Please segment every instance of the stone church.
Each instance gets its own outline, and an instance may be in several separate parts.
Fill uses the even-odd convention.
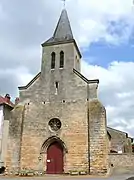
[[[81,74],[81,53],[73,36],[68,16],[67,11],[63,9],[57,25],[52,37],[42,44],[42,56],[41,71],[25,86],[19,87],[20,102],[15,107],[12,111],[9,126],[9,131],[6,158],[6,166],[9,171],[18,171],[24,169],[31,169],[35,171],[43,171],[48,174],[56,174],[69,173],[75,171],[82,171],[93,174],[107,173],[108,167],[108,150],[106,120],[106,112],[104,107],[98,99],[97,92],[99,81],[98,79],[89,80]]]

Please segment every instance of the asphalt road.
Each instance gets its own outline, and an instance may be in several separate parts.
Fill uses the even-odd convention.
[[[44,179],[49,180],[58,180],[56,179],[61,180],[68,180],[66,179],[71,180],[77,180],[75,179],[84,180],[134,180],[134,175],[133,176],[131,175],[123,175],[121,176],[113,176],[108,178],[104,177],[106,178],[103,178],[99,177],[101,178],[85,177],[79,177],[81,176],[75,177],[67,177],[63,176],[65,177],[59,176],[52,176],[38,177],[39,178],[35,177],[31,177],[27,178],[26,177],[24,178],[20,177],[16,178],[18,177],[15,178],[11,177],[13,178],[4,177],[0,177],[0,180],[5,180],[3,179],[8,180],[12,180],[10,179],[15,180],[46,180]],[[133,178],[129,178],[132,177],[133,177]]]

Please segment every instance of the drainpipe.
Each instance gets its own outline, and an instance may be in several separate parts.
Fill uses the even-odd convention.
[[[87,82],[87,117],[88,131],[88,161],[89,173],[90,175],[90,124],[89,120],[90,122],[89,115],[89,82]]]

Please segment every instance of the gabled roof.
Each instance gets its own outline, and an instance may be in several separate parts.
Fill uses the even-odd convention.
[[[7,99],[4,97],[0,96],[0,105],[6,104],[7,105],[13,108],[14,106],[14,104],[10,101],[11,102],[7,102]]]

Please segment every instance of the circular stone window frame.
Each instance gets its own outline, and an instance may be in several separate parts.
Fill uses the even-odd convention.
[[[60,120],[57,118],[52,118],[48,123],[49,129],[53,132],[58,132],[61,128],[62,124]]]

